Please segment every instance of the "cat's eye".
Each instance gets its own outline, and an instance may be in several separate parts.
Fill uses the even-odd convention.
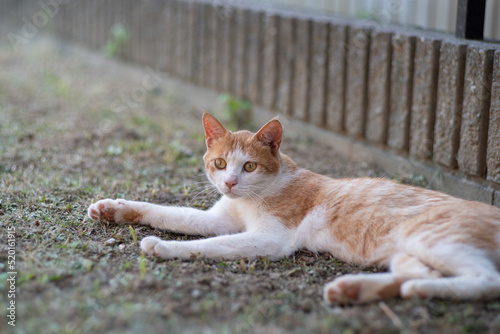
[[[226,167],[226,161],[224,159],[218,158],[215,160],[215,164],[216,168],[221,169],[225,169]]]
[[[255,162],[246,162],[244,166],[244,170],[247,172],[252,172],[256,169],[257,165]]]

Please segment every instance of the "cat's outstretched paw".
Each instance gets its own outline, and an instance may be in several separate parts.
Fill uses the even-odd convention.
[[[154,249],[157,244],[162,241],[160,238],[153,236],[149,236],[142,239],[141,242],[140,246],[142,251],[148,255],[157,256]]]
[[[166,259],[172,258],[172,255],[168,247],[167,248],[168,243],[174,243],[172,242],[166,242],[155,236],[149,236],[142,239],[140,247],[142,251],[148,255],[153,256],[160,257]]]
[[[97,202],[91,205],[88,209],[88,215],[91,219],[96,220],[104,221],[110,223],[140,223],[142,217],[142,213],[132,207],[126,200],[121,199],[115,200],[109,199],[105,199]]]
[[[327,284],[324,288],[323,296],[325,301],[330,304],[334,304],[347,305],[361,302],[360,298],[360,294],[361,286],[360,282],[355,281],[351,281],[342,277],[332,282]]]
[[[405,282],[401,287],[401,297],[405,299],[417,298],[422,299],[426,299],[433,296],[434,295],[429,292],[426,288],[425,284],[421,284],[422,280],[410,280],[412,281]]]

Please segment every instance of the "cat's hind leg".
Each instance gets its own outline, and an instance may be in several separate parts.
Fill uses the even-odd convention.
[[[401,296],[404,298],[410,298],[414,297],[423,298],[443,298],[453,300],[487,300],[500,298],[500,274],[493,261],[483,254],[477,254],[473,251],[462,252],[457,251],[450,257],[434,257],[432,265],[436,267],[441,267],[446,269],[446,273],[448,277],[414,279],[403,283],[401,287]],[[440,261],[441,265],[437,262]]]
[[[482,276],[466,276],[450,277],[435,279],[416,279],[405,282],[401,287],[401,296],[404,298],[410,298],[414,297],[423,298],[442,298],[452,300],[490,300],[500,298],[500,275],[484,275]]]
[[[413,278],[438,277],[442,274],[432,269],[414,257],[406,254],[397,254],[392,259],[390,265],[391,272],[386,273],[345,275],[326,285],[324,289],[324,298],[326,302],[333,304],[341,304],[364,303],[376,300],[394,298],[399,296],[401,285]]]

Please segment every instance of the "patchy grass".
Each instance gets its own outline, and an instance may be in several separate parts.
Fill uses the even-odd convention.
[[[396,333],[402,331],[428,333],[458,332],[471,333],[500,331],[500,302],[480,303],[403,300],[342,308],[325,306],[321,297],[322,286],[337,276],[347,273],[378,270],[344,263],[324,254],[318,255],[304,251],[274,263],[263,257],[255,261],[215,261],[195,257],[190,261],[171,260],[167,261],[142,256],[137,243],[146,235],[156,235],[162,238],[183,240],[193,238],[142,227],[108,225],[88,220],[86,216],[87,206],[92,202],[105,197],[133,199],[173,205],[185,205],[204,209],[211,206],[218,197],[208,186],[202,170],[203,139],[201,135],[200,112],[191,110],[164,91],[150,93],[145,101],[119,113],[112,112],[109,105],[142,82],[145,71],[80,51],[45,43],[33,43],[21,54],[10,54],[5,46],[0,48],[0,204],[0,254],[2,302],[7,300],[7,227],[14,226],[16,238],[17,300],[17,327],[10,328],[5,317],[0,322],[0,331],[13,330],[17,333],[87,333],[91,332],[130,333],[178,332],[189,333],[305,333]],[[344,161],[328,148],[311,139],[287,138],[283,148],[303,166],[336,177],[374,175],[365,167]],[[398,318],[387,316],[387,308]]]

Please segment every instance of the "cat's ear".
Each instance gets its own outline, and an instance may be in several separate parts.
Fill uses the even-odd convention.
[[[277,154],[279,150],[281,144],[283,129],[281,122],[276,117],[264,125],[254,136],[258,140],[270,147],[272,154]]]
[[[227,131],[219,121],[213,116],[207,112],[203,110],[203,125],[204,129],[207,148],[210,148],[214,140],[220,138],[225,135]]]

